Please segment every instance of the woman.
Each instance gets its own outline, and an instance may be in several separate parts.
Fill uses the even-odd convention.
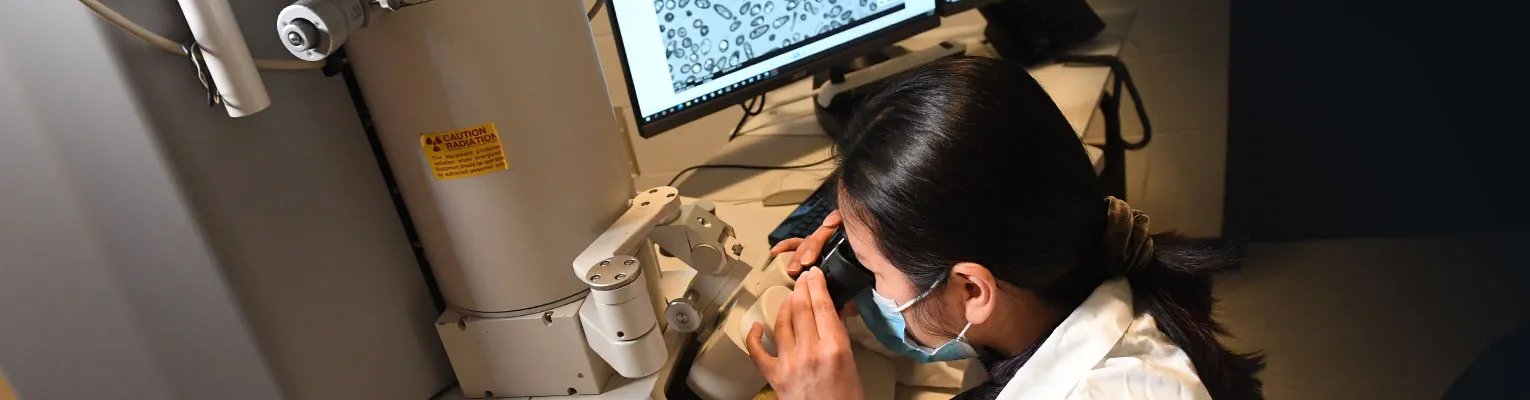
[[[842,225],[856,256],[875,276],[875,284],[854,301],[858,312],[885,347],[925,363],[979,357],[992,380],[956,397],[960,399],[1059,399],[1064,398],[1261,399],[1260,383],[1253,375],[1264,366],[1260,355],[1232,353],[1217,341],[1223,329],[1212,317],[1211,274],[1231,267],[1226,254],[1165,234],[1149,235],[1147,217],[1122,201],[1102,196],[1089,161],[1072,129],[1043,89],[1021,67],[986,58],[958,58],[935,63],[896,77],[862,106],[840,148],[840,167],[830,179],[839,188],[839,211],[812,237],[782,242],[772,253],[798,250],[789,271],[797,272],[817,258],[827,236]],[[761,344],[762,327],[756,325],[749,335],[749,353],[780,397],[792,399],[859,399],[861,389],[844,327],[829,301],[822,273],[815,268],[801,273],[795,290],[779,312],[775,329],[778,357],[766,353]]]

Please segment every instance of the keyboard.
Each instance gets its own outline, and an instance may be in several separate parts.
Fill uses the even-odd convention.
[[[790,238],[802,238],[811,235],[822,225],[822,221],[832,212],[837,209],[837,194],[832,184],[826,182],[817,189],[768,235],[769,244],[773,247],[778,243]]]

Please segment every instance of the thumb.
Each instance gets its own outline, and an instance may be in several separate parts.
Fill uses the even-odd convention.
[[[778,360],[776,357],[770,355],[763,346],[762,339],[764,332],[763,326],[759,322],[755,322],[752,326],[746,338],[747,352],[759,370],[767,377],[773,376]]]

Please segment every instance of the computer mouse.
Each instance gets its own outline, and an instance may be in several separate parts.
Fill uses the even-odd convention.
[[[788,172],[783,174],[778,178],[767,183],[764,187],[762,193],[762,203],[766,206],[776,206],[800,204],[806,200],[823,182],[823,178],[817,174],[798,172]]]

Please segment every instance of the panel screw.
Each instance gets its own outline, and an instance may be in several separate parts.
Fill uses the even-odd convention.
[[[626,276],[624,273],[619,273],[613,278],[618,281],[619,281],[623,280]]]
[[[599,274],[594,274],[590,276],[590,280],[593,281],[598,281],[601,279],[601,275]]]
[[[637,260],[629,259],[627,260],[625,260],[623,264],[628,266],[633,265],[636,261]]]

